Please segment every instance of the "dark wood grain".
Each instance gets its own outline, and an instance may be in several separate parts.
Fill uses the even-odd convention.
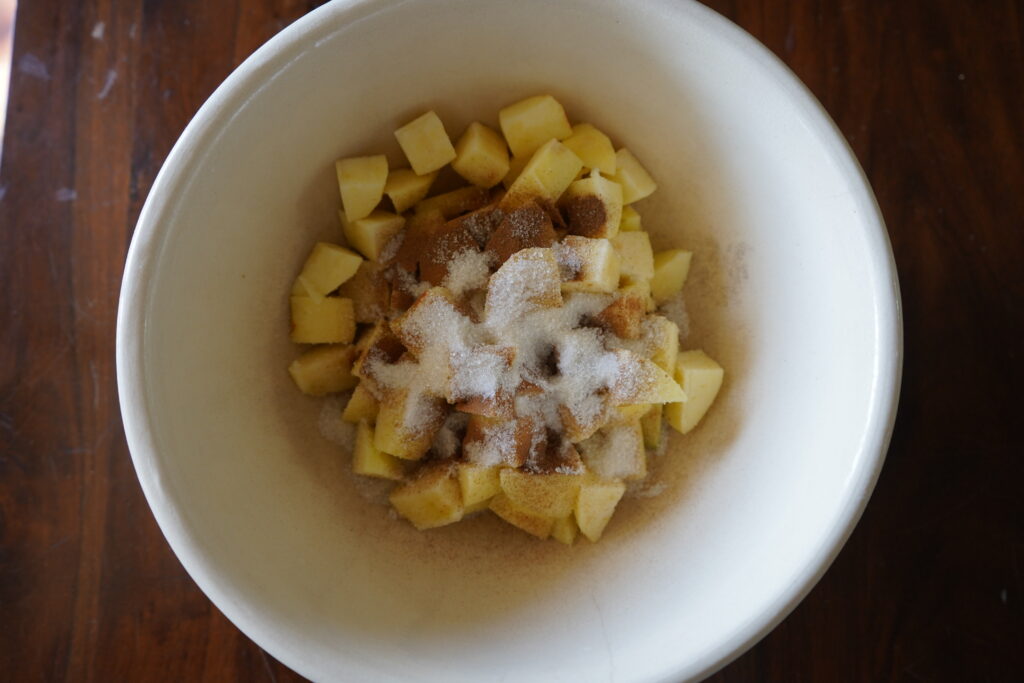
[[[886,466],[864,518],[830,571],[787,620],[753,649],[714,677],[715,681],[1021,680],[1024,676],[1024,443],[1019,425],[1024,314],[1024,7],[1015,0],[714,1],[707,3],[753,33],[792,67],[833,115],[869,175],[885,216],[896,255],[904,298],[906,361],[900,415]],[[23,0],[17,17],[11,94],[0,181],[0,677],[6,680],[300,680],[238,632],[193,585],[157,530],[133,472],[120,423],[113,364],[116,303],[125,251],[139,210],[163,158],[193,113],[230,70],[275,32],[319,3],[282,0],[83,0]],[[102,40],[91,34],[102,21]]]

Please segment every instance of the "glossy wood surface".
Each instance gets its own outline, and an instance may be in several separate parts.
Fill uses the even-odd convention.
[[[907,357],[899,418],[886,466],[862,521],[824,579],[776,630],[712,679],[716,681],[1024,681],[1024,442],[1020,427],[1024,315],[1024,4],[1013,0],[711,0],[709,4],[759,38],[798,74],[833,116],[868,174],[888,224],[903,290]],[[17,17],[10,101],[0,180],[0,676],[11,681],[157,681],[300,680],[229,624],[195,586],[165,543],[144,500],[127,451],[118,409],[114,365],[114,328],[122,265],[135,221],[161,163],[188,120],[223,78],[262,42],[319,3],[294,0],[22,0]]]

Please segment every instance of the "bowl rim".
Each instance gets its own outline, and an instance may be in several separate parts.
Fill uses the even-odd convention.
[[[151,288],[149,275],[156,269],[167,235],[161,218],[174,203],[175,190],[188,180],[187,166],[194,153],[210,146],[265,77],[299,56],[307,43],[325,40],[341,26],[415,0],[334,0],[304,15],[272,37],[232,71],[197,111],[170,151],[154,181],[139,216],[126,257],[116,323],[116,368],[121,410],[127,442],[141,487],[158,525],[182,566],[212,603],[251,640],[294,671],[314,680],[318,671],[274,639],[258,613],[208,559],[163,484],[164,469],[156,447],[143,372],[145,356],[144,339]],[[819,581],[840,552],[863,513],[882,469],[894,427],[902,379],[903,331],[900,291],[894,255],[881,211],[864,172],[842,132],[808,88],[777,55],[732,21],[694,0],[646,0],[656,2],[696,22],[711,35],[727,41],[765,71],[793,104],[846,180],[860,215],[871,259],[872,299],[878,323],[870,404],[866,426],[835,522],[792,583],[781,588],[767,608],[738,626],[734,632],[694,661],[672,661],[671,656],[651,680],[668,681],[702,679],[723,667],[747,651],[785,619]],[[607,4],[619,4],[620,0],[601,0]]]

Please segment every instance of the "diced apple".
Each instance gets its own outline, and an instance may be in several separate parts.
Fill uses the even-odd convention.
[[[623,292],[614,301],[596,315],[595,321],[604,328],[622,339],[636,339],[640,337],[642,332],[642,324],[646,314],[647,300],[635,292]]]
[[[434,111],[429,111],[395,131],[395,136],[414,172],[423,175],[436,171],[456,158],[456,153],[440,119]]]
[[[649,313],[655,310],[656,306],[650,293],[650,282],[645,280],[630,283],[624,285],[620,283],[619,292],[620,296],[635,296],[644,302],[645,311]]]
[[[662,419],[664,410],[664,406],[654,406],[641,418],[641,425],[643,433],[644,444],[647,449],[657,449],[661,446],[662,430]]]
[[[581,533],[592,542],[597,542],[601,537],[614,512],[617,505],[625,492],[626,486],[622,481],[604,480],[589,475],[582,483],[575,508],[575,517]]]
[[[540,539],[545,539],[549,537],[554,523],[553,519],[522,510],[513,504],[505,494],[498,493],[490,500],[490,509],[504,521]]]
[[[408,389],[391,391],[380,401],[375,431],[375,446],[380,450],[405,460],[418,460],[426,454],[437,432],[443,424],[445,415],[443,399],[417,394],[410,394]]]
[[[381,252],[390,240],[403,229],[405,218],[399,215],[386,211],[378,210],[361,219],[353,221],[346,221],[344,215],[342,225],[344,235],[347,241],[368,259],[375,262],[379,260]]]
[[[656,304],[660,304],[670,299],[682,289],[689,271],[692,252],[680,249],[674,249],[659,252],[653,256],[654,273],[651,279],[651,293]]]
[[[353,341],[356,326],[353,302],[349,299],[334,297],[324,297],[319,299],[303,296],[292,296],[290,300],[291,308],[291,341],[298,343],[318,344],[323,343],[338,343],[347,344]]]
[[[442,343],[437,337],[439,328],[446,333],[454,333],[462,325],[469,323],[469,318],[458,307],[451,292],[443,287],[432,287],[423,293],[404,314],[391,321],[392,330],[405,347],[419,357],[429,345]]]
[[[577,176],[583,165],[577,156],[560,142],[552,139],[542,145],[529,160],[519,175],[509,188],[508,192],[501,202],[502,206],[513,206],[531,198],[541,198],[552,202],[557,201]]]
[[[399,481],[404,478],[404,465],[401,460],[379,450],[374,445],[374,429],[365,421],[360,421],[356,428],[356,436],[353,451],[353,471],[360,475]]]
[[[618,367],[617,377],[610,390],[610,401],[614,406],[647,403],[670,403],[687,400],[683,390],[672,377],[656,364],[628,350],[617,350],[613,352],[616,356]]]
[[[594,238],[612,238],[619,232],[623,205],[621,186],[610,180],[595,173],[589,177],[574,181],[563,195],[560,201],[568,216],[568,227],[571,234]]]
[[[388,286],[383,274],[383,267],[378,263],[367,260],[361,260],[357,272],[338,289],[338,295],[353,300],[356,323],[373,323],[382,318],[387,310],[388,300]]]
[[[577,445],[587,470],[604,479],[643,479],[647,473],[643,434],[639,418],[634,418],[626,422],[610,424],[604,427],[588,439]]]
[[[423,199],[427,194],[437,175],[437,171],[422,175],[418,175],[411,169],[402,168],[393,170],[389,173],[383,192],[391,199],[396,213],[400,214],[411,208]]]
[[[590,437],[608,421],[611,410],[607,394],[596,394],[593,399],[599,403],[598,409],[591,411],[574,411],[572,406],[561,405],[557,408],[562,422],[564,435],[572,443],[579,443]]]
[[[644,404],[622,405],[615,407],[616,417],[609,423],[626,423],[640,419],[650,411],[654,406],[652,404],[642,403]]]
[[[616,153],[609,137],[589,123],[581,123],[572,127],[572,134],[563,141],[583,162],[588,169],[598,169],[602,174],[610,176],[616,173]]]
[[[593,239],[572,235],[568,235],[555,248],[562,275],[561,289],[566,292],[580,291],[610,293],[617,289],[620,278],[620,259],[611,242],[606,239]]]
[[[484,249],[491,255],[494,264],[500,265],[517,252],[527,248],[538,247],[546,248],[552,246],[557,238],[551,219],[546,211],[535,202],[529,202],[510,210],[490,236]]]
[[[631,206],[628,205],[623,207],[620,225],[620,232],[625,232],[638,231],[642,229],[642,222],[640,214]]]
[[[553,138],[559,140],[569,137],[573,132],[562,105],[551,95],[541,95],[528,98],[501,109],[499,113],[499,123],[509,147],[515,156],[528,157],[545,143]]]
[[[472,184],[480,187],[489,188],[499,183],[509,171],[509,155],[503,138],[492,129],[479,122],[472,122],[455,145],[456,157],[451,166],[461,176]]]
[[[579,529],[573,514],[570,514],[554,521],[551,531],[551,537],[566,545],[572,545],[576,539]]]
[[[500,483],[502,491],[517,508],[543,517],[558,518],[564,517],[572,512],[579,489],[581,475],[553,473],[536,474],[506,467],[500,471]]]
[[[683,402],[671,403],[665,407],[665,418],[671,426],[681,433],[688,433],[699,423],[715,399],[721,387],[724,376],[724,369],[701,350],[679,352],[675,370],[675,378],[686,393],[687,399]]]
[[[464,511],[459,485],[449,464],[440,464],[423,469],[415,479],[393,490],[389,497],[391,504],[399,514],[408,520],[419,530],[434,528],[461,521]]]
[[[325,296],[353,277],[363,259],[358,254],[338,245],[322,242],[318,242],[311,251],[299,275],[299,280],[309,295],[315,297]]]
[[[611,240],[620,258],[620,281],[624,284],[647,281],[651,279],[654,273],[654,267],[653,252],[648,234],[644,231],[635,231],[633,232],[620,233]]]
[[[678,354],[679,340],[679,329],[675,323],[660,315],[650,315],[643,321],[641,341],[639,348],[633,349],[656,364],[671,376],[674,372]]]
[[[629,150],[622,148],[616,154],[616,172],[612,179],[622,185],[623,191],[623,200],[625,204],[630,204],[648,196],[656,190],[657,185],[646,170]]]
[[[342,419],[347,422],[356,423],[363,421],[373,424],[376,420],[379,407],[378,401],[363,383],[359,383],[354,390],[342,413]]]
[[[463,442],[463,452],[469,461],[482,466],[507,465],[517,467],[523,465],[530,450],[530,435],[522,421],[510,418],[497,418],[471,414],[468,421],[466,433]]]
[[[482,208],[490,202],[490,193],[484,188],[472,186],[458,189],[422,200],[415,208],[416,214],[428,214],[435,211],[440,213],[446,219],[450,219],[465,213]]]
[[[353,346],[346,344],[333,344],[312,349],[293,361],[288,368],[290,375],[302,392],[309,395],[318,396],[349,390],[359,381],[351,372],[356,353]]]
[[[449,381],[446,390],[445,397],[449,402],[457,405],[462,412],[478,412],[497,417],[509,417],[514,414],[512,394],[500,388],[499,378],[506,373],[515,359],[516,350],[514,346],[484,345],[480,344],[458,356],[449,355]],[[484,376],[489,380],[481,380]]]
[[[502,182],[506,189],[510,187],[519,176],[531,157],[529,156],[512,156],[510,159],[510,165],[507,173]]]
[[[528,248],[515,253],[490,277],[485,304],[485,317],[490,321],[513,321],[523,312],[538,307],[556,307],[562,304],[560,270],[551,248]]]
[[[353,374],[365,381],[367,389],[379,399],[387,392],[382,390],[378,383],[378,373],[382,367],[396,364],[406,352],[406,348],[393,333],[387,320],[381,320],[366,332],[355,345],[359,352],[353,367]]]
[[[499,467],[488,467],[467,463],[459,463],[458,468],[458,479],[462,496],[463,504],[467,514],[487,507],[491,498],[501,492]]]
[[[380,202],[388,176],[388,165],[386,155],[342,159],[336,162],[336,173],[346,219],[350,222],[361,219],[369,215]]]

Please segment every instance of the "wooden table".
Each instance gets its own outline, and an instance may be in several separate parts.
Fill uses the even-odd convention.
[[[1018,422],[1024,378],[1024,5],[1014,0],[818,0],[715,0],[708,3],[758,37],[794,69],[837,121],[867,172],[888,223],[902,284],[906,332],[906,361],[900,413],[889,456],[873,499],[847,546],[819,585],[780,627],[713,679],[720,681],[1024,680],[1024,442]],[[22,0],[17,19],[11,96],[0,183],[0,677],[6,680],[151,681],[298,679],[235,629],[195,587],[160,535],[137,483],[122,433],[114,373],[114,325],[123,259],[142,203],[167,152],[193,113],[235,65],[285,25],[320,3],[295,0],[183,0],[179,2]]]

